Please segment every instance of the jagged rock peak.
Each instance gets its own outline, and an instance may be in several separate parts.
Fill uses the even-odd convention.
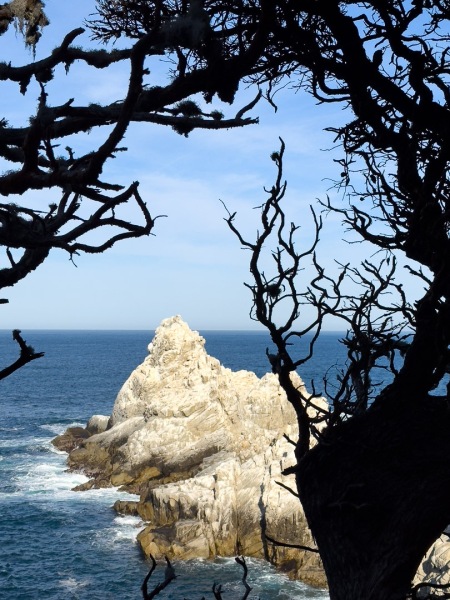
[[[170,364],[172,358],[174,363],[182,357],[188,360],[192,359],[192,353],[199,356],[207,353],[204,348],[205,344],[205,340],[197,331],[191,330],[187,323],[178,315],[163,320],[156,330],[155,335],[152,341],[148,346],[149,356],[147,360],[150,365],[155,367]],[[209,357],[213,362],[218,362],[216,359]]]
[[[149,354],[142,364],[134,371],[122,388],[116,400],[110,424],[115,425],[137,415],[149,418],[155,414],[162,416],[170,416],[181,415],[192,409],[192,396],[187,391],[207,382],[214,374],[219,372],[221,368],[219,361],[207,355],[205,348],[205,340],[199,333],[190,329],[179,315],[164,320],[156,330],[154,337],[148,348]],[[168,397],[179,391],[179,397],[168,407]]]
[[[282,398],[283,394],[276,376],[269,374],[260,379],[253,372],[245,371],[234,372],[222,366],[218,360],[208,355],[205,349],[205,339],[190,328],[179,316],[165,319],[156,330],[153,341],[149,345],[149,354],[142,364],[135,369],[118,394],[113,410],[110,425],[115,426],[133,417],[143,417],[147,423],[153,418],[182,418],[197,414],[199,433],[220,428],[219,423],[227,425],[226,429],[233,429],[234,435],[251,423],[270,432],[272,439],[275,432],[286,426],[297,427],[293,409]],[[300,378],[296,376],[297,385],[306,391]],[[273,410],[273,403],[277,401],[277,411]],[[246,437],[253,438],[251,430]]]

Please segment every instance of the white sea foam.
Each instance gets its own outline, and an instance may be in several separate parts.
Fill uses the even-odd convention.
[[[68,591],[72,593],[77,591],[78,589],[83,588],[89,585],[90,581],[88,578],[83,580],[70,576],[65,579],[59,580],[59,586]]]
[[[72,472],[68,471],[65,462],[57,459],[64,458],[57,455],[53,455],[55,460],[43,462],[31,466],[27,472],[16,477],[16,485],[22,493],[36,495],[46,496],[51,497],[51,501],[63,501],[70,500],[80,502],[91,501],[95,501],[110,505],[119,498],[130,499],[130,495],[123,492],[119,492],[116,488],[107,488],[87,490],[82,492],[73,491],[73,488],[82,484],[88,481],[88,477],[80,473]]]
[[[30,457],[26,460],[22,460],[21,464],[17,464],[13,480],[16,487],[16,495],[32,495],[50,499],[54,501],[64,501],[69,500],[82,502],[87,501],[97,501],[111,506],[117,499],[137,499],[138,497],[117,490],[117,488],[95,489],[80,492],[76,492],[72,489],[88,481],[88,477],[81,473],[68,471],[66,461],[66,453],[56,452],[49,452],[39,456]],[[53,448],[47,439],[48,451]]]
[[[81,493],[73,491],[73,488],[87,482],[88,478],[84,474],[68,471],[66,461],[67,453],[59,450],[52,445],[50,437],[27,436],[8,440],[0,440],[0,448],[16,449],[17,453],[8,455],[8,460],[14,459],[14,474],[10,483],[16,488],[13,492],[9,491],[7,497],[11,499],[16,496],[32,496],[41,500],[62,501],[70,500],[79,502],[96,501],[111,506],[118,498],[130,499],[130,495],[123,492],[118,492],[116,488],[112,488],[97,490],[89,490]],[[75,422],[64,427],[60,424],[50,423],[41,426],[40,428],[53,434],[62,432],[69,426],[75,426],[80,424]]]
[[[108,527],[96,532],[94,538],[94,545],[101,547],[108,547],[113,548],[125,542],[127,545],[131,542],[136,543],[137,536],[144,526],[143,522],[139,517],[131,516],[119,516],[114,517],[112,526]]]
[[[28,437],[14,438],[12,439],[0,440],[0,448],[24,448],[28,447],[32,450],[34,450],[45,445],[49,443],[48,437],[40,437],[30,436]]]
[[[60,435],[66,431],[70,427],[85,427],[87,423],[73,422],[65,425],[63,425],[60,423],[52,423],[40,425],[40,428],[51,433],[55,435]]]
[[[87,481],[89,479],[82,474],[69,472],[61,457],[61,458],[54,454],[53,461],[51,456],[45,461],[29,464],[26,472],[15,477],[16,484],[22,493],[31,494],[52,495],[54,500],[65,499],[67,491],[71,493],[72,488]]]
[[[115,523],[123,527],[127,527],[130,526],[135,528],[141,525],[142,524],[142,520],[138,516],[128,515],[118,515],[114,520]]]
[[[118,541],[124,540],[136,542],[136,538],[139,532],[143,529],[144,525],[143,521],[139,517],[135,516],[118,516],[114,519],[114,523],[117,527],[115,529],[115,536]]]

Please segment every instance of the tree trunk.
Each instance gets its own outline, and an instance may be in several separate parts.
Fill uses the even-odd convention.
[[[310,527],[318,545],[328,581],[331,600],[398,600],[404,598],[422,558],[429,547],[450,522],[450,404],[442,398],[428,398],[407,404],[385,398],[366,412],[326,432],[323,440],[302,459],[298,467],[297,484],[300,496]]]

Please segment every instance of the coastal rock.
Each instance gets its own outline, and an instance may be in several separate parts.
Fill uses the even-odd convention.
[[[446,532],[433,544],[427,553],[422,562],[415,577],[414,584],[423,583],[427,583],[441,585],[450,585],[450,528],[447,528]],[[440,590],[435,590],[430,587],[425,586],[417,591],[417,598],[428,598],[432,592],[434,598],[444,597],[448,594],[449,588]]]
[[[69,453],[80,446],[81,442],[95,434],[103,432],[107,429],[110,417],[101,415],[94,415],[89,420],[85,428],[78,426],[69,427],[65,432],[52,440],[52,444],[59,450]]]
[[[90,435],[95,435],[95,434],[104,432],[108,428],[109,422],[109,417],[102,415],[93,415],[89,420],[87,424],[86,428]]]
[[[86,439],[92,434],[86,429],[78,426],[76,427],[70,427],[62,434],[53,439],[52,443],[58,450],[69,453],[76,448]]]
[[[140,500],[133,508],[148,524],[138,537],[145,554],[183,558],[241,554],[266,558],[294,576],[314,585],[324,585],[325,580],[317,555],[295,548],[275,546],[266,536],[288,544],[314,546],[298,498],[288,490],[296,488],[293,476],[282,476],[283,469],[295,463],[293,447],[283,435],[295,439],[298,432],[294,410],[287,401],[275,375],[267,374],[261,378],[248,371],[232,372],[206,353],[203,338],[177,316],[165,320],[157,329],[146,359],[132,373],[119,392],[106,429],[84,440],[68,457],[71,469],[81,469],[92,478],[91,486],[105,481],[140,494]],[[300,376],[293,374],[295,384],[309,397]],[[314,398],[314,402],[322,411],[327,409],[326,400]]]

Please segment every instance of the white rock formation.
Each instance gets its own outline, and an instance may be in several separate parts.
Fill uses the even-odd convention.
[[[294,576],[316,585],[325,585],[325,579],[317,555],[295,549],[275,547],[267,541],[265,535],[287,543],[314,546],[299,501],[277,482],[295,489],[293,477],[280,474],[284,468],[294,464],[293,447],[282,437],[285,433],[295,439],[297,432],[295,415],[274,375],[268,374],[261,379],[251,372],[233,372],[205,353],[203,337],[193,331],[177,316],[164,321],[157,330],[146,359],[130,376],[118,394],[111,417],[94,416],[89,421],[86,431],[69,431],[58,444],[69,452],[77,444],[82,444],[69,455],[69,465],[73,468],[81,468],[94,478],[87,486],[122,485],[141,493],[141,502],[118,502],[118,510],[137,512],[148,524],[138,537],[145,554],[186,558],[242,554],[267,558]],[[414,583],[428,581],[440,584],[450,583],[450,540],[445,534],[430,548],[419,569]],[[314,400],[322,409],[328,408],[324,400]],[[431,590],[423,588],[418,597],[423,597]],[[297,383],[306,394],[302,381],[297,377]]]
[[[431,547],[424,558],[415,577],[414,584],[429,582],[427,583],[442,585],[450,585],[450,526],[446,531]],[[443,597],[447,597],[446,595],[450,591],[450,587],[442,590],[423,587],[418,592],[418,598],[427,598],[432,591],[436,598]]]
[[[69,463],[72,468],[82,468],[93,477],[95,485],[125,485],[142,493],[136,510],[149,524],[139,537],[142,548],[155,556],[168,555],[183,558],[241,554],[266,557],[302,579],[317,584],[325,582],[316,555],[295,549],[275,547],[267,541],[264,534],[287,543],[313,545],[298,498],[276,482],[295,488],[294,476],[283,476],[280,471],[295,463],[292,446],[282,435],[296,439],[297,427],[294,410],[287,401],[275,375],[268,374],[261,378],[248,371],[233,372],[205,353],[203,337],[192,331],[178,316],[165,320],[157,329],[147,357],[130,376],[118,394],[107,430],[92,436],[70,454]],[[307,394],[300,377],[295,376],[297,385]],[[327,406],[325,400],[314,400],[324,410]]]

